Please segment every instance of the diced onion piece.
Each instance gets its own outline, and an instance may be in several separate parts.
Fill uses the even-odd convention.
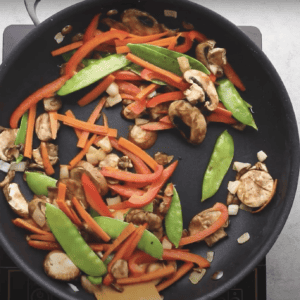
[[[257,157],[260,162],[262,162],[266,160],[267,156],[265,152],[261,150],[261,152],[260,150],[257,154]]]
[[[60,32],[58,33],[54,36],[54,38],[59,45],[64,39],[64,34],[63,36],[61,32]]]
[[[98,149],[93,146],[90,146],[88,152],[86,153],[92,153],[90,154],[94,153],[97,153]]]
[[[229,181],[228,184],[228,191],[232,194],[236,194],[236,193],[241,182],[237,180],[235,181]]]
[[[169,17],[177,18],[177,11],[171,10],[164,10],[164,16]]]
[[[97,146],[101,148],[105,153],[110,153],[112,150],[112,146],[111,144],[108,136],[106,136],[97,142]]]
[[[98,149],[98,151],[96,153],[97,159],[98,157],[99,162],[103,161],[106,157],[107,156],[105,152],[104,153],[103,149]]]
[[[116,204],[121,203],[121,198],[118,194],[118,196],[111,198],[106,198],[106,201],[109,207],[110,206]]]
[[[233,170],[237,171],[238,172],[244,168],[248,168],[247,169],[251,167],[251,164],[250,163],[234,162],[233,165]]]
[[[246,204],[241,203],[239,207],[240,209],[248,212],[252,212],[252,208],[248,206],[244,205]]]
[[[98,258],[101,258],[102,260],[103,256],[103,252],[101,251],[99,251],[95,253],[100,257]]]
[[[121,211],[117,211],[114,215],[114,219],[121,220],[119,221],[124,221],[124,213]]]
[[[172,243],[166,238],[164,238],[162,242],[162,245],[163,249],[172,249]]]
[[[69,178],[69,172],[68,165],[60,165],[60,179],[64,179]]]
[[[183,57],[178,57],[177,59],[181,72],[184,73],[189,70],[191,69],[189,62],[189,61],[186,57],[182,56]]]
[[[108,87],[106,90],[106,91],[109,95],[110,96],[114,97],[115,96],[119,94],[119,86],[114,82],[112,82]]]
[[[218,271],[214,273],[211,277],[211,279],[216,280],[218,280],[222,278],[224,274],[223,271]]]
[[[213,260],[214,256],[214,252],[212,251],[208,251],[207,254],[207,258],[206,258],[208,262],[209,260],[210,264]]]
[[[74,292],[79,292],[79,290],[77,286],[71,283],[68,283],[68,284],[73,291]]]
[[[239,205],[235,204],[230,204],[228,207],[228,214],[231,215],[237,215],[239,209]]]
[[[112,96],[107,97],[106,102],[107,107],[111,107],[121,102],[122,100],[122,98],[120,94],[116,94],[118,95]]]
[[[18,172],[24,172],[28,164],[28,162],[23,161],[18,163],[13,162],[10,166],[10,170],[12,170]]]
[[[143,125],[149,123],[149,120],[147,119],[140,118],[136,118],[135,121],[135,125],[140,126],[138,125]]]
[[[201,269],[200,273],[199,271],[194,271],[190,274],[189,279],[190,280],[192,284],[198,284],[203,277],[206,273],[206,269]]]
[[[97,153],[86,153],[86,158],[87,162],[88,162],[93,165],[95,166],[99,164],[99,160],[96,154]]]
[[[150,99],[157,95],[157,92],[155,91],[151,92],[147,97],[149,99]]]
[[[4,161],[0,160],[0,170],[6,173],[9,171],[11,165],[8,163]]]
[[[249,240],[250,238],[250,236],[248,232],[245,233],[238,238],[237,240],[239,244],[243,244]]]

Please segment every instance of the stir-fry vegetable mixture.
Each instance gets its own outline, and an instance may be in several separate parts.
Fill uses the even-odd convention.
[[[208,123],[219,122],[238,130],[244,130],[247,125],[257,130],[248,102],[243,100],[242,95],[246,88],[227,60],[225,48],[216,48],[216,42],[193,28],[181,30],[170,30],[147,13],[132,8],[123,12],[119,21],[103,14],[96,14],[83,34],[74,35],[70,44],[53,50],[52,56],[61,56],[60,77],[31,94],[15,109],[10,119],[10,128],[1,128],[0,139],[1,170],[8,174],[0,184],[8,203],[18,216],[12,221],[15,225],[28,230],[27,242],[30,247],[48,251],[44,264],[46,275],[59,280],[73,281],[81,277],[82,286],[90,292],[101,291],[101,286],[105,285],[122,292],[124,286],[145,282],[155,282],[158,293],[164,290],[194,268],[190,280],[194,285],[203,277],[212,260],[211,254],[207,259],[190,252],[186,245],[204,240],[210,247],[227,235],[225,231],[229,217],[237,214],[240,207],[256,213],[265,208],[275,194],[277,181],[272,178],[263,162],[267,156],[262,150],[258,154],[258,163],[252,166],[248,163],[234,162],[233,167],[237,172],[236,179],[228,183],[227,204],[217,203],[209,209],[199,212],[192,219],[188,228],[184,230],[180,197],[171,178],[179,162],[173,160],[172,153],[157,152],[153,158],[145,150],[153,146],[160,131],[177,128],[185,141],[195,145],[205,142]],[[202,201],[209,199],[217,192],[232,163],[234,155],[234,140],[228,131],[224,130],[216,140],[202,183]],[[65,165],[60,165],[59,178],[54,178],[55,170],[53,166],[58,163],[58,146],[55,142],[61,126],[71,126],[78,138],[78,153]],[[94,101],[94,108],[87,121],[75,117],[71,110],[63,111],[64,96],[94,84],[93,88],[77,102],[81,108]],[[122,116],[135,123],[129,127],[128,138],[118,136],[117,129],[111,128],[104,110],[116,105],[122,106]],[[12,182],[17,171],[24,172],[24,178],[35,197],[29,202],[25,199],[18,184]],[[41,141],[38,149],[33,149],[33,139],[35,135]],[[37,115],[37,105],[44,104],[44,113]],[[62,30],[63,34],[71,34],[72,27],[68,26]],[[110,28],[105,31],[98,29],[104,24]],[[96,124],[101,114],[103,125]],[[195,50],[194,58],[187,54]]]

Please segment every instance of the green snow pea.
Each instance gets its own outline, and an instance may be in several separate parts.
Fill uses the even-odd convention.
[[[199,70],[209,75],[210,71],[199,61],[185,54],[163,48],[158,46],[145,44],[127,44],[133,54],[159,67],[174,73],[179,76],[183,76],[178,63],[177,58],[182,56],[186,57],[189,61],[191,68],[194,69]]]
[[[171,204],[167,213],[165,217],[165,227],[167,236],[170,241],[178,248],[180,239],[181,239],[183,230],[183,221],[181,205],[179,196],[174,186],[173,188],[173,194]]]
[[[46,206],[45,217],[46,215],[47,222],[53,234],[65,252],[72,261],[77,267],[88,275],[92,276],[99,277],[103,275],[108,271],[105,265],[102,261],[88,245],[83,238],[79,232],[76,227],[71,221],[60,209],[55,206],[51,204],[47,203]]]
[[[22,117],[19,130],[18,130],[15,141],[15,145],[23,144],[24,146],[25,142],[27,129],[28,119],[28,111],[26,111]],[[24,157],[21,153],[18,158],[16,160],[17,163],[22,161]]]
[[[213,196],[218,190],[221,184],[223,179],[229,168],[233,158],[234,152],[234,142],[230,134],[225,130],[218,138],[217,140],[207,168],[204,177],[202,187],[202,197],[201,202]]]
[[[162,245],[158,238],[149,231],[145,230],[141,239],[137,247],[141,250],[158,259],[161,259],[163,251]],[[94,219],[100,226],[110,237],[114,239],[118,237],[124,229],[129,223],[107,217],[101,216],[99,217],[95,217]]]
[[[103,277],[102,279],[102,277],[88,276],[87,277],[87,278],[91,283],[95,285],[99,285],[102,284]]]
[[[252,115],[249,109],[249,104],[243,100],[239,93],[229,79],[222,79],[217,82],[218,84],[216,89],[220,100],[224,105],[226,109],[232,112],[233,117],[242,123],[250,126],[257,130],[258,129],[256,125]]]
[[[103,58],[98,60],[98,61],[88,65],[88,66],[81,70],[65,83],[63,87],[56,93],[60,96],[63,96],[72,93],[90,85],[108,75],[113,72],[122,68],[130,64],[132,61],[127,60],[125,56],[121,54],[114,54]]]
[[[26,180],[27,183],[32,192],[36,195],[43,195],[48,196],[48,187],[56,187],[57,180],[41,173],[35,172],[25,172]]]
[[[153,212],[153,202],[150,202],[150,203],[142,208],[143,210],[149,212]]]
[[[76,51],[77,50],[73,50],[68,52],[67,52],[63,54],[62,53],[62,57],[66,63],[67,62],[68,62],[73,55]],[[96,63],[100,60],[98,59],[83,59],[81,62],[83,63],[85,67],[89,66],[91,64]]]

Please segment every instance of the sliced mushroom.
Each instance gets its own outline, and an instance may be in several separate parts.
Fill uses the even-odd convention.
[[[11,149],[16,149],[15,142],[16,137],[17,135],[18,129],[5,129],[1,132],[0,137],[0,159],[2,159],[4,161],[11,161],[16,157],[14,156],[18,156],[18,153],[12,152]]]
[[[196,105],[198,101],[203,102],[205,101],[205,94],[203,90],[200,86],[195,83],[193,83],[190,87],[190,88],[184,91],[184,95],[185,95],[187,100],[193,105]]]
[[[123,13],[121,17],[122,22],[130,31],[133,34],[142,36],[156,34],[164,31],[161,26],[156,19],[149,14],[150,13],[139,11],[141,10],[133,9],[128,9],[123,12]]]
[[[9,204],[14,212],[23,218],[29,218],[28,203],[21,191],[19,185],[16,183],[10,183],[4,187],[3,191],[6,199]]]
[[[29,202],[28,208],[29,212],[29,216],[34,220],[36,224],[38,224],[41,228],[42,229],[46,231],[50,231],[50,229],[46,220],[45,213],[46,203],[50,203],[50,199],[48,198],[42,198],[36,197]]]
[[[2,188],[9,184],[10,183],[11,183],[15,176],[15,171],[13,170],[9,170],[6,176],[5,177],[1,183],[0,181],[0,188]]]
[[[204,140],[207,130],[206,121],[204,117],[198,108],[193,106],[187,102],[183,100],[179,100],[171,103],[168,111],[170,119],[174,125],[178,128],[182,136],[186,138],[190,143],[195,144],[200,144]]]
[[[107,194],[108,190],[108,187],[107,182],[105,178],[98,169],[91,164],[85,161],[80,161],[77,165],[78,167],[82,167],[86,170],[88,171],[98,184],[97,185],[98,192],[103,196]]]
[[[62,103],[61,99],[57,96],[54,97],[46,98],[43,99],[44,108],[46,112],[50,112],[57,111],[62,107]]]
[[[150,131],[144,130],[139,126],[135,125],[129,127],[129,132],[128,139],[132,142],[137,145],[141,148],[145,150],[151,148],[155,143],[157,139],[157,132],[155,131]]]
[[[205,107],[209,110],[212,111],[216,109],[218,105],[219,101],[219,99],[214,83],[213,83],[208,75],[198,70],[192,70],[185,71],[184,76],[185,80],[190,83],[195,83],[201,87],[202,87],[205,92],[209,98],[210,102],[205,103]]]
[[[111,272],[114,277],[114,278],[118,279],[123,278],[127,278],[129,273],[128,268],[128,264],[126,260],[120,259],[113,264],[111,268]]]
[[[208,51],[213,49],[216,43],[214,40],[208,40],[198,44],[195,50],[195,53],[196,59],[203,63],[208,69],[209,67],[209,63],[207,59],[207,55]]]
[[[165,153],[160,152],[156,152],[154,156],[155,161],[159,164],[164,166],[165,165],[169,164],[172,161],[174,157],[173,155],[169,155]]]
[[[160,119],[160,118],[165,116],[166,115],[160,112],[164,111],[168,111],[170,104],[171,103],[165,102],[167,103],[163,103],[159,104],[152,108],[148,109],[149,111],[150,116],[152,120],[156,121]]]
[[[133,112],[132,111],[132,110],[127,107],[129,106],[124,106],[124,104],[121,112],[121,116],[126,119],[132,120],[137,118],[138,117],[142,115],[143,114],[137,114]]]
[[[50,143],[46,143],[46,146],[49,158],[51,165],[55,165],[58,161],[59,160],[58,153],[58,145],[57,145]],[[32,152],[33,158],[36,163],[41,166],[43,166],[43,161],[41,156],[40,147],[39,145],[39,147],[33,150]]]
[[[111,18],[105,18],[100,21],[104,24],[105,24],[111,28],[113,28],[128,32],[129,32],[130,29],[125,25],[127,24],[124,24],[115,20]]]
[[[119,165],[120,158],[117,154],[111,153],[106,156],[105,159],[100,162],[99,165],[100,168],[105,167],[106,167],[118,168],[118,163]]]
[[[122,156],[119,161],[118,164],[118,168],[128,171],[127,170],[134,167],[133,166],[131,159],[127,156]]]
[[[39,140],[47,142],[48,141],[52,139],[49,114],[47,113],[42,113],[36,120],[35,127],[35,131]]]
[[[220,217],[221,213],[220,211],[216,211],[211,208],[206,210],[205,210],[196,215],[191,221],[188,228],[190,235],[194,235],[198,233],[200,231],[202,231],[209,227]],[[225,233],[224,228],[228,226],[228,220],[223,226],[223,227],[218,230],[213,234],[209,236],[204,239],[208,246],[210,247],[215,243],[221,239],[227,236],[226,231]]]
[[[240,177],[240,182],[241,182],[237,191],[237,195],[240,200],[246,205],[250,207],[260,207],[270,200],[270,197],[273,197],[274,193],[274,181],[270,174],[264,171],[258,170],[250,170]]]
[[[58,280],[67,281],[73,280],[77,279],[80,275],[80,271],[79,269],[70,259],[64,252],[58,250],[54,250],[47,254],[44,261],[43,265],[45,273],[50,277]]]

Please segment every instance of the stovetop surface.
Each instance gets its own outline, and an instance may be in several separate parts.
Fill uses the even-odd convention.
[[[0,248],[0,300],[61,300],[48,292],[47,292],[30,279],[18,268],[4,251]],[[261,262],[250,274],[224,294],[214,300],[266,300],[266,259],[264,258]],[[3,35],[3,58],[4,60],[21,39],[35,27],[32,25],[11,25],[6,28]],[[262,37],[260,31],[256,27],[248,26],[240,26],[240,29],[246,34],[262,49]]]

